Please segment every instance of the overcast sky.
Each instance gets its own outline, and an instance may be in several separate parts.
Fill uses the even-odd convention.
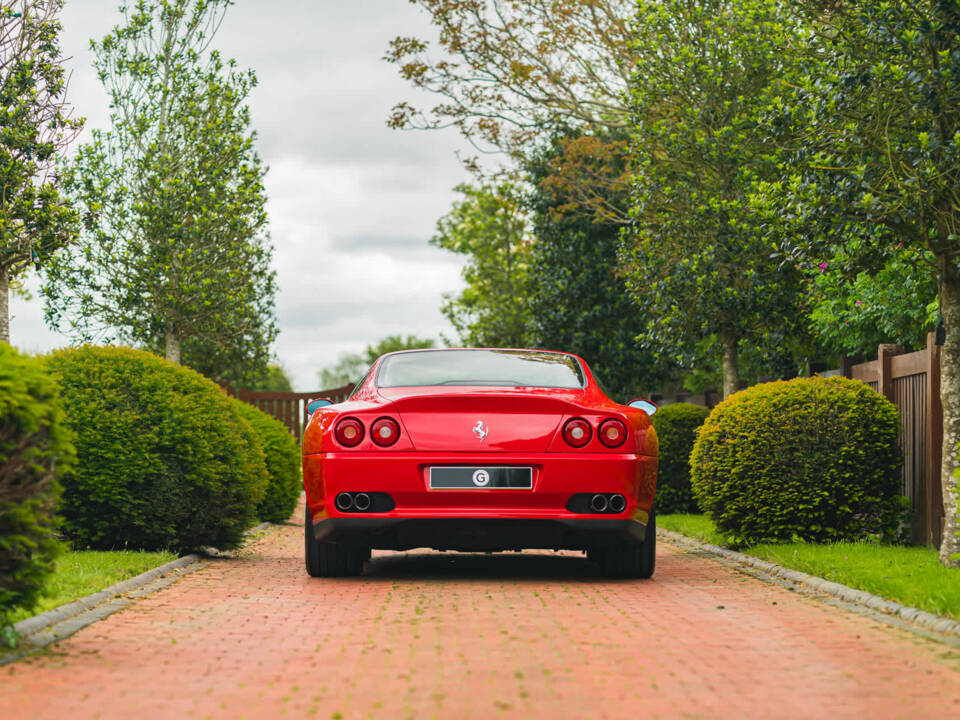
[[[357,351],[386,335],[400,332],[435,337],[455,334],[438,310],[443,292],[459,290],[461,259],[427,244],[438,218],[451,207],[454,185],[469,179],[454,153],[466,147],[455,131],[410,132],[387,129],[384,122],[398,100],[423,100],[381,57],[395,35],[434,36],[426,16],[406,0],[238,0],[228,13],[213,46],[257,73],[259,84],[250,97],[253,124],[259,135],[258,150],[270,169],[265,180],[278,283],[277,309],[280,329],[274,352],[292,377],[296,390],[317,390],[317,372],[345,351]],[[107,98],[92,68],[89,39],[104,37],[119,21],[118,0],[67,0],[62,19],[62,44],[72,75],[69,98],[88,123],[78,142],[86,141],[90,127],[108,127]],[[15,345],[29,351],[44,351],[70,342],[43,327],[41,302],[34,291],[34,301],[12,300],[11,336]]]

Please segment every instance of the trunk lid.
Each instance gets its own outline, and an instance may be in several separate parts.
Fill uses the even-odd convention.
[[[379,394],[393,403],[413,444],[418,451],[475,452],[545,452],[577,391],[561,391],[539,388],[469,387],[431,387],[427,388],[380,388]]]

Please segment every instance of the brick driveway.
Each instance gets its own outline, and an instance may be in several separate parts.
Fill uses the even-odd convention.
[[[293,525],[274,528],[232,559],[221,559],[72,637],[41,656],[0,668],[0,718],[342,718],[667,718],[960,718],[960,652],[746,576],[712,561],[661,544],[657,572],[653,581],[602,581],[580,555],[531,554],[490,556],[377,553],[363,579],[309,580],[302,568],[302,529]]]

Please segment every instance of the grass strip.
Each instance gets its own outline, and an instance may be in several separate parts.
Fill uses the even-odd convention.
[[[836,582],[939,615],[960,621],[960,570],[946,568],[940,562],[936,552],[927,548],[882,545],[865,542],[763,544],[731,548],[758,558]],[[729,547],[708,517],[701,515],[657,515],[657,526],[709,543]]]
[[[177,555],[171,552],[111,551],[76,551],[65,553],[57,559],[55,572],[47,579],[44,596],[37,607],[30,611],[21,610],[12,614],[11,623],[17,622],[104,589],[110,586],[176,559]]]

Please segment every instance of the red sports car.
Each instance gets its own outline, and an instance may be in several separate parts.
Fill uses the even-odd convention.
[[[404,550],[421,547],[461,551],[501,551],[527,548],[584,550],[611,577],[651,577],[655,563],[654,495],[657,473],[657,437],[649,419],[656,406],[643,400],[624,406],[606,397],[582,359],[568,353],[507,349],[441,349],[390,353],[377,360],[346,402],[313,401],[302,441],[306,497],[305,540],[306,569],[311,576],[359,575],[372,549]]]

